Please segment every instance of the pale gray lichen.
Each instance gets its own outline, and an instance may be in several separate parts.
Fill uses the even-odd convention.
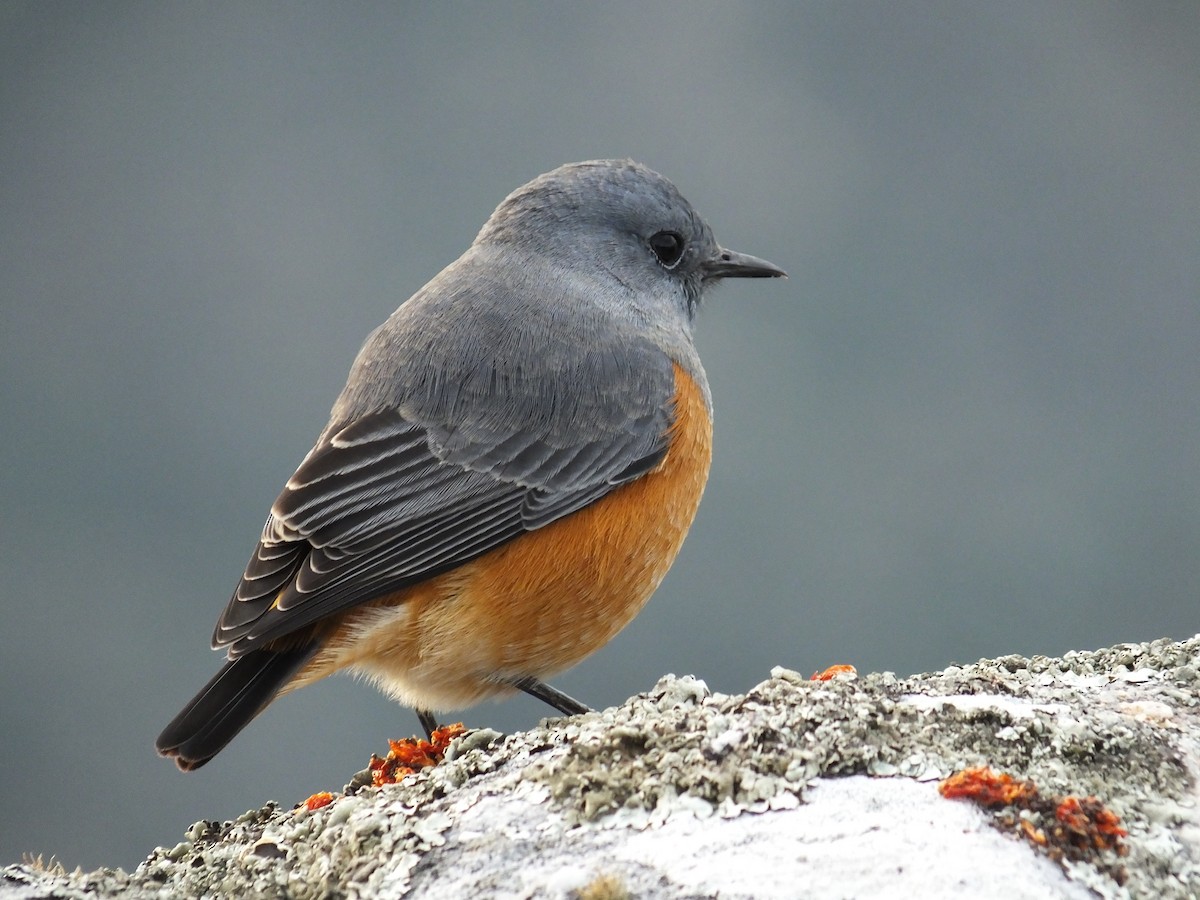
[[[268,805],[227,823],[197,822],[174,847],[157,849],[132,873],[113,870],[68,874],[12,865],[0,877],[0,897],[214,896],[363,897],[433,894],[451,872],[478,892],[510,883],[513,859],[520,859],[524,884],[536,875],[554,896],[568,896],[607,871],[602,865],[621,836],[656,829],[679,815],[710,823],[770,811],[780,814],[801,804],[811,785],[838,776],[885,776],[926,782],[976,764],[1032,781],[1044,794],[1095,796],[1118,815],[1129,832],[1122,861],[1107,851],[1092,861],[1062,863],[1069,878],[1104,897],[1200,897],[1200,646],[1200,637],[1180,643],[1159,641],[1049,659],[1009,656],[904,679],[885,673],[815,682],[783,668],[744,695],[712,694],[700,680],[669,676],[622,706],[569,719],[553,719],[526,733],[503,738],[493,732],[471,732],[455,742],[443,763],[381,790],[353,783],[328,806],[311,812]],[[619,875],[637,896],[704,896],[681,889],[652,864],[626,861]],[[1110,877],[1121,865],[1129,875],[1123,888]],[[497,859],[507,859],[510,869],[490,871]],[[934,858],[914,861],[914,866],[937,866]]]

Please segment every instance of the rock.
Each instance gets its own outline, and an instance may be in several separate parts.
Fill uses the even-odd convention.
[[[925,898],[1113,897],[1194,898],[1200,893],[1200,641],[1158,641],[1050,658],[1003,657],[909,678],[882,673],[811,682],[782,667],[745,695],[712,694],[699,679],[668,676],[621,706],[569,719],[552,719],[523,734],[469,733],[455,741],[443,762],[389,787],[353,785],[323,808],[283,810],[271,804],[226,823],[198,822],[175,846],[157,849],[134,871],[62,872],[30,865],[9,866],[0,877],[0,898],[217,896],[362,897],[842,897],[909,896]],[[939,794],[938,780],[977,765],[1036,788],[1037,804],[987,808]]]

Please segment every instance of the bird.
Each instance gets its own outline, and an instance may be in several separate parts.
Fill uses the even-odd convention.
[[[502,200],[466,251],[400,306],[365,341],[320,436],[276,498],[246,569],[215,627],[211,647],[227,651],[223,667],[160,733],[155,749],[186,772],[206,764],[276,698],[344,669],[363,677],[401,704],[414,708],[428,736],[437,726],[437,714],[522,691],[568,716],[590,708],[545,682],[603,646],[634,618],[666,575],[696,514],[712,458],[712,396],[692,335],[700,303],[723,278],[783,278],[784,270],[758,257],[721,248],[710,227],[666,177],[629,159],[570,163],[534,178]]]

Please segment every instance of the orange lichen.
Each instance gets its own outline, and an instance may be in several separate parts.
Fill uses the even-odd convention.
[[[1080,850],[1116,848],[1120,838],[1127,836],[1127,831],[1120,827],[1118,815],[1107,809],[1096,797],[1079,798],[1067,795],[1055,808],[1055,817],[1060,824],[1063,839]]]
[[[829,681],[841,675],[856,675],[856,670],[854,666],[847,664],[838,664],[830,666],[821,672],[816,672],[811,676],[810,680],[815,681]]]
[[[372,754],[369,767],[374,786],[398,783],[406,776],[428,766],[436,765],[443,757],[451,741],[466,731],[465,727],[460,723],[441,727],[435,730],[431,740],[412,738],[389,740],[389,753],[384,759]]]
[[[1037,796],[1037,789],[1031,782],[1019,781],[1004,773],[997,774],[986,765],[962,770],[951,775],[938,786],[942,797],[970,799],[984,807],[998,807],[1031,800]]]
[[[1127,870],[1110,859],[1102,861],[1096,856],[1102,851],[1111,851],[1118,857],[1126,855],[1128,850],[1120,840],[1128,834],[1120,825],[1119,817],[1094,797],[1043,797],[1032,782],[1015,779],[1007,774],[994,772],[987,766],[957,771],[938,786],[943,797],[968,799],[995,811],[997,825],[1013,830],[1057,861],[1089,859],[1121,885],[1127,878]]]
[[[1021,818],[1020,823],[1021,831],[1028,840],[1038,846],[1045,847],[1048,842],[1047,836],[1043,830],[1037,827],[1031,822]]]
[[[334,798],[331,792],[319,792],[312,795],[304,801],[303,806],[309,811],[313,811],[324,807],[330,804]]]

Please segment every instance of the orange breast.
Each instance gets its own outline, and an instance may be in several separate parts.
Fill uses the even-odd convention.
[[[573,514],[519,538],[467,564],[346,615],[324,650],[290,687],[299,687],[341,668],[353,668],[407,705],[433,710],[454,709],[508,689],[496,680],[527,675],[546,677],[573,665],[606,643],[635,617],[673,563],[697,510],[711,461],[711,423],[703,395],[693,380],[676,365],[675,417],[666,456],[656,469]]]

